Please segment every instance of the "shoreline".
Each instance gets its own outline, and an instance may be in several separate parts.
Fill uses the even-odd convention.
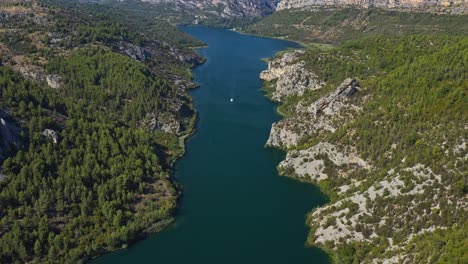
[[[126,241],[127,243],[123,244],[121,248],[115,248],[110,250],[104,249],[96,254],[82,259],[86,263],[90,263],[104,256],[121,250],[125,250],[137,243],[146,239],[153,235],[163,231],[176,221],[177,212],[180,206],[179,201],[182,195],[178,181],[174,178],[175,168],[175,163],[186,155],[186,141],[196,133],[196,126],[198,122],[198,113],[194,106],[193,99],[189,92],[194,89],[197,89],[201,86],[193,82],[193,76],[190,81],[194,86],[187,87],[185,91],[190,100],[190,106],[194,109],[194,114],[191,119],[189,128],[184,134],[177,136],[178,144],[182,151],[180,155],[174,158],[169,165],[168,172],[168,177],[176,188],[177,194],[175,198],[176,204],[171,214],[167,217],[153,223],[153,224],[136,235],[134,239]],[[192,73],[193,69],[204,64],[207,60],[205,58],[200,56],[201,60],[200,62],[193,65],[187,69]],[[209,46],[207,45],[202,47],[205,48]]]
[[[332,202],[335,196],[325,185],[326,183],[323,181],[318,184],[312,181],[305,178],[296,177],[289,175],[283,173],[276,167],[277,172],[280,177],[286,177],[295,181],[312,185],[318,187],[323,196],[327,199],[327,202],[312,209],[305,214],[305,225],[307,229],[306,238],[304,246],[308,248],[317,248],[323,251],[328,256],[330,260],[330,264],[336,263],[337,256],[333,250],[329,248],[323,246],[317,245],[310,241],[310,235],[313,230],[309,224],[310,221],[309,216],[316,210],[323,207]],[[281,118],[277,121],[271,124],[284,120],[288,116],[280,110],[284,103],[273,101],[269,94],[267,82],[259,77],[262,82],[262,86],[261,90],[264,92],[264,96],[270,101],[276,104],[275,111]],[[270,58],[265,58],[266,61],[270,61],[282,53],[291,50],[298,50],[296,49],[288,49],[279,52]],[[287,154],[290,150],[277,147],[265,145],[265,148],[271,148],[276,149],[282,151]],[[271,128],[270,131],[271,134]]]

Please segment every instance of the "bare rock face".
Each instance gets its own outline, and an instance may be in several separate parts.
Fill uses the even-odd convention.
[[[130,57],[135,60],[140,61],[142,61],[147,58],[147,52],[143,47],[135,45],[134,44],[123,41],[122,40],[119,44],[119,48],[122,53]]]
[[[44,82],[46,78],[44,77],[46,76],[43,68],[38,66],[32,65],[17,65],[15,68],[20,72],[23,77],[37,83]]]
[[[40,134],[42,135],[49,139],[55,144],[57,144],[59,139],[58,135],[56,131],[51,129],[46,129]]]
[[[179,9],[185,10],[200,11],[206,12],[206,13],[222,17],[252,17],[265,15],[274,11],[279,0],[143,0],[141,1],[157,4],[170,4],[174,5]]]
[[[375,200],[384,198],[396,202],[390,202],[384,209],[389,216],[402,217],[394,214],[403,210],[406,215],[412,219],[422,220],[416,209],[420,204],[413,202],[410,208],[402,208],[397,201],[403,199],[411,199],[416,196],[421,195],[428,189],[437,192],[445,192],[441,176],[435,173],[430,168],[418,163],[415,167],[403,168],[398,173],[393,169],[389,171],[385,177],[380,181],[373,184],[368,188],[364,190],[357,188],[361,185],[359,181],[349,186],[342,186],[349,190],[350,195],[333,203],[317,209],[310,216],[319,220],[313,223],[314,228],[315,227],[313,236],[315,244],[323,244],[329,241],[335,242],[342,240],[346,243],[357,241],[364,241],[369,242],[379,234],[379,229],[384,228],[387,223],[391,222],[389,218],[383,218],[379,222],[372,224],[367,223],[363,220],[366,216],[378,214],[382,209],[372,205]],[[432,231],[438,226],[432,225],[427,221],[428,227],[421,230],[416,230],[411,228],[410,234],[406,239],[408,242],[415,235],[428,231]],[[440,200],[436,199],[431,199],[423,201],[430,204],[429,208],[439,208],[440,204]],[[403,261],[388,261],[382,263],[406,263]],[[402,232],[397,229],[393,229],[397,233]],[[354,206],[343,206],[346,204],[351,204]],[[367,227],[364,229],[359,226],[363,225]],[[455,208],[457,205],[448,205]],[[402,178],[406,177],[406,183]],[[394,242],[390,239],[390,245]]]
[[[444,0],[440,1],[430,0],[405,0],[401,1],[395,0],[281,0],[277,6],[277,10],[291,9],[296,8],[319,7],[344,7],[351,6],[365,8],[373,7],[388,8],[418,8],[416,7],[426,8],[439,6],[444,7],[460,7],[466,10],[468,6],[468,2],[464,0]]]
[[[61,88],[63,84],[62,85],[62,80],[61,76],[56,74],[51,74],[53,75],[47,75],[46,77],[46,81],[48,85],[52,88],[56,89]]]
[[[46,74],[45,70],[42,67],[34,65],[28,64],[19,64],[14,66],[14,67],[23,77],[36,83],[47,83],[48,86],[54,89],[58,89],[62,87],[63,85],[62,77],[60,75],[56,74]]]
[[[292,52],[288,52],[279,58],[272,60],[268,65],[268,69],[260,73],[260,79],[267,81],[276,81],[273,85],[273,91],[271,95],[272,100],[279,102],[281,102],[283,98],[291,96],[298,96],[302,95],[307,91],[320,89],[325,83],[319,80],[316,74],[306,69],[304,61],[297,61],[297,55],[305,52],[301,50],[299,50]]]
[[[173,114],[169,113],[163,113],[159,114],[155,113],[151,113],[146,116],[144,120],[142,120],[142,126],[148,129],[155,131],[160,131],[168,133],[179,134],[180,130],[181,132],[181,127],[180,123]]]
[[[270,135],[267,141],[266,146],[276,147],[281,148],[288,148],[292,146],[297,145],[302,138],[306,135],[306,131],[310,130],[309,124],[301,122],[299,120],[292,118],[284,119],[277,122],[273,124],[270,133]]]
[[[317,182],[328,178],[328,176],[325,172],[325,163],[324,159],[328,159],[334,166],[353,165],[363,168],[370,168],[370,166],[356,154],[353,152],[349,152],[339,151],[337,147],[327,142],[321,142],[305,150],[295,150],[288,152],[286,159],[279,164],[280,171],[289,170],[294,176],[303,178],[306,177],[309,179]]]
[[[355,79],[349,78],[342,82],[334,91],[324,96],[308,105],[306,102],[299,102],[296,107],[295,111],[297,115],[283,119],[273,124],[268,140],[266,144],[268,146],[283,148],[289,148],[298,144],[300,140],[309,135],[327,132],[334,132],[338,126],[344,124],[344,120],[348,119],[355,112],[361,110],[357,107],[348,103],[348,99],[360,90],[358,82]]]
[[[348,78],[339,85],[335,91],[327,96],[321,98],[315,102],[308,108],[308,112],[315,114],[315,116],[319,116],[322,114],[328,115],[332,115],[339,111],[345,104],[348,98],[358,91],[360,88],[358,82],[354,79]]]
[[[18,1],[14,0],[15,1],[9,0],[3,0],[1,1],[0,2],[0,23],[15,19],[23,19],[28,16],[32,14],[32,10],[26,7],[19,5],[18,6]]]

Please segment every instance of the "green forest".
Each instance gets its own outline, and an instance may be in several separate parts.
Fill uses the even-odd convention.
[[[295,41],[299,41],[307,44],[312,43],[321,43],[342,44],[350,40],[357,39],[367,36],[372,36],[381,34],[389,36],[400,36],[414,34],[435,34],[468,35],[467,15],[457,15],[402,11],[385,10],[377,8],[362,9],[352,8],[328,9],[308,10],[283,10],[276,12],[272,15],[264,18],[257,22],[242,28],[243,32],[253,34],[287,39]]]
[[[172,163],[184,153],[180,137],[191,133],[196,117],[191,100],[184,89],[192,87],[190,68],[202,61],[190,47],[204,45],[171,25],[148,17],[138,21],[134,12],[116,8],[111,10],[99,5],[79,5],[58,1],[35,1],[3,4],[35,11],[25,19],[15,17],[3,22],[6,29],[0,36],[2,46],[0,76],[0,109],[9,116],[8,121],[21,127],[20,140],[8,148],[9,157],[2,161],[1,173],[5,176],[0,185],[0,263],[81,263],[109,251],[125,247],[148,234],[158,231],[171,222],[181,187],[170,177]],[[18,72],[18,67],[39,69],[35,76],[59,76],[60,88],[50,88],[44,80],[26,78]],[[162,131],[145,124],[144,120],[153,115],[159,123],[169,120],[180,125],[177,132]],[[48,18],[40,23],[36,21],[44,16]],[[186,86],[175,85],[176,81]]]
[[[103,250],[108,250],[122,246],[159,220],[168,218],[175,205],[177,194],[176,188],[161,168],[155,149],[160,147],[157,137],[152,133],[133,128],[110,116],[106,118],[104,114],[100,117],[81,103],[82,98],[69,96],[64,99],[57,94],[48,92],[24,80],[10,70],[1,68],[2,108],[18,114],[16,117],[27,122],[21,138],[27,147],[19,149],[15,155],[4,162],[2,172],[9,176],[0,183],[1,225],[1,259],[3,263],[35,261],[40,261],[44,258],[59,262],[63,260],[77,261]],[[55,144],[40,133],[47,128],[53,128],[58,131],[59,143]],[[56,116],[62,116],[64,120],[62,124],[55,122]],[[150,199],[143,199],[146,193],[154,197]]]

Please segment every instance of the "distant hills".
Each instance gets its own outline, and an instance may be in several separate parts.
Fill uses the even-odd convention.
[[[277,10],[320,7],[352,7],[365,8],[376,7],[390,9],[416,9],[420,11],[442,12],[461,13],[466,13],[467,9],[467,2],[464,0],[443,0],[439,1],[435,0],[402,0],[404,1],[396,0],[281,0],[277,6]]]
[[[158,9],[165,18],[174,17],[170,15],[174,13],[180,15],[176,21],[185,21],[181,17],[186,19],[191,18],[191,22],[198,24],[202,21],[211,20],[214,18],[221,19],[233,19],[262,17],[282,10],[299,9],[303,10],[320,9],[338,9],[351,7],[360,9],[377,8],[394,10],[439,13],[466,14],[468,5],[465,0],[443,0],[439,1],[435,0],[366,0],[80,0],[80,2],[122,3],[128,5],[143,3],[147,3],[158,6]]]

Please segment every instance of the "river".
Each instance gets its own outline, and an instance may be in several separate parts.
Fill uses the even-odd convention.
[[[127,249],[114,252],[97,259],[94,263],[162,263],[181,264],[186,263],[205,264],[220,263],[267,264],[284,263],[293,264],[310,263],[330,263],[327,255],[319,249],[305,247],[308,230],[305,224],[306,213],[313,208],[328,202],[317,187],[279,176],[276,170],[277,165],[286,155],[278,150],[264,148],[272,123],[280,119],[275,110],[276,105],[265,97],[258,74],[268,66],[261,58],[267,58],[284,49],[298,47],[293,43],[279,40],[249,36],[226,30],[203,27],[184,27],[183,30],[208,44],[208,48],[200,49],[200,53],[207,59],[206,63],[194,69],[195,81],[201,88],[191,91],[199,117],[196,133],[187,142],[187,154],[175,165],[175,177],[183,186],[183,195],[176,218],[176,222],[163,231],[137,243]]]

